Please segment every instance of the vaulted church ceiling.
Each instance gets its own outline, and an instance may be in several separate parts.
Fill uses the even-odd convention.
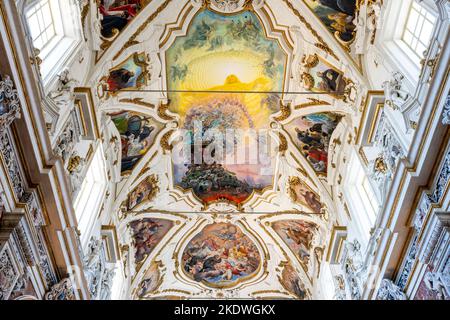
[[[175,1],[128,1],[124,10],[129,13],[126,20],[108,19],[115,27],[103,21],[97,61],[91,80],[97,90],[98,107],[108,123],[107,137],[117,148],[117,184],[115,207],[119,224],[122,254],[127,256],[126,270],[131,281],[131,295],[137,299],[202,297],[281,298],[308,299],[312,296],[326,244],[326,234],[333,223],[329,213],[335,210],[330,186],[335,183],[335,157],[340,145],[347,139],[344,123],[351,127],[353,139],[357,133],[362,92],[360,72],[341,45],[348,46],[353,40],[348,14],[326,6],[324,1],[307,1],[295,6],[290,1],[260,0],[212,1],[186,0]],[[300,13],[299,9],[310,6],[312,11]],[[323,31],[322,19],[330,30]],[[99,1],[100,11],[106,1]],[[114,2],[108,8],[119,8]]]

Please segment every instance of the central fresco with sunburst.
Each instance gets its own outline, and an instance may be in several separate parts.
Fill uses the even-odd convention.
[[[203,10],[193,20],[185,37],[178,37],[166,53],[167,86],[169,90],[179,90],[183,92],[169,93],[170,110],[179,114],[181,118],[181,127],[187,131],[191,139],[190,144],[194,144],[195,135],[213,129],[225,134],[227,129],[269,129],[269,115],[279,111],[281,94],[259,92],[279,92],[283,90],[286,66],[286,54],[280,47],[276,40],[269,39],[265,36],[264,29],[258,17],[252,11],[246,11],[233,15],[222,15],[209,10]],[[237,203],[243,202],[256,190],[262,190],[272,184],[274,171],[274,161],[265,164],[237,163],[228,164],[224,161],[210,164],[195,164],[191,155],[192,163],[183,162],[174,165],[174,180],[176,185],[184,189],[192,189],[195,195],[206,203],[224,199]],[[255,144],[265,143],[261,139],[248,144],[248,148],[256,148]],[[224,152],[237,156],[235,148]],[[209,140],[203,139],[203,148],[207,147]],[[202,128],[195,127],[196,122],[201,123]]]

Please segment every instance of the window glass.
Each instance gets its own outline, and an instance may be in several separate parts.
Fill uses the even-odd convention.
[[[55,23],[50,4],[48,0],[43,0],[38,2],[32,7],[28,10],[27,15],[27,19],[33,42],[35,47],[40,50],[44,49],[54,38],[56,35]]]
[[[424,57],[424,53],[428,47],[432,34],[434,25],[436,21],[436,17],[424,7],[417,3],[418,2],[413,1],[411,5],[409,13],[403,34],[402,40],[412,51],[417,57],[421,59]]]
[[[346,196],[354,218],[358,228],[363,236],[368,239],[370,235],[370,231],[374,224],[379,210],[379,205],[377,197],[369,180],[362,164],[356,152],[353,152],[351,161],[349,167],[348,178],[345,190]]]
[[[75,201],[75,213],[78,223],[78,228],[81,233],[82,240],[85,234],[89,234],[99,210],[103,201],[106,189],[107,176],[102,149],[100,145],[95,153],[86,174],[79,192]]]

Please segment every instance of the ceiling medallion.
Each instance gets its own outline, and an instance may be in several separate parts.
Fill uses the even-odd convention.
[[[196,235],[189,241],[182,254],[181,266],[185,275],[196,282],[200,282],[208,287],[217,288],[228,288],[233,287],[242,282],[255,277],[259,272],[262,266],[262,259],[259,251],[255,243],[250,239],[248,235],[244,234],[238,226],[230,223],[213,223],[206,226]]]

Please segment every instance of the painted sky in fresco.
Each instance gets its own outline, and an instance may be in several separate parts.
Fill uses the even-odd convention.
[[[192,131],[194,121],[201,120],[204,130],[214,128],[224,132],[226,128],[243,129],[254,129],[269,128],[269,115],[279,111],[280,97],[274,94],[248,93],[230,93],[226,91],[283,91],[287,56],[276,40],[268,39],[265,34],[263,25],[254,13],[246,11],[233,15],[224,16],[204,9],[193,19],[186,36],[177,38],[166,53],[167,86],[169,90],[194,90],[225,91],[225,93],[173,93],[169,94],[170,110],[181,115],[182,128]],[[174,165],[175,183],[188,190],[192,186],[205,185],[206,190],[194,190],[194,193],[206,202],[224,198],[236,202],[244,201],[252,192],[252,188],[260,190],[272,184],[274,165],[274,161],[268,164],[242,164],[228,165],[212,170],[211,175],[228,176],[221,181],[229,180],[229,185],[210,188],[211,183],[196,172],[190,172],[187,165]],[[197,180],[191,180],[195,176]]]

